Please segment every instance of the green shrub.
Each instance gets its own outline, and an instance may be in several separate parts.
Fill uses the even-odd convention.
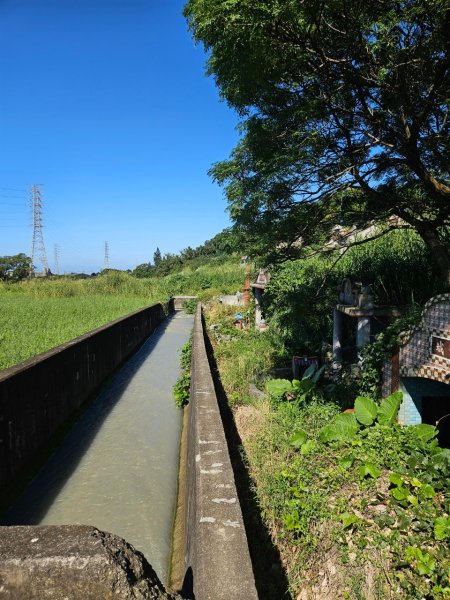
[[[371,287],[376,303],[383,305],[411,306],[424,304],[430,297],[444,290],[435,272],[432,259],[421,238],[412,231],[392,231],[379,239],[351,248],[340,259],[338,254],[313,256],[304,260],[289,261],[271,270],[271,279],[265,290],[263,300],[264,310],[272,326],[276,327],[284,342],[292,353],[322,355],[324,342],[331,342],[333,308],[337,301],[337,287],[345,276]]]
[[[182,372],[174,386],[173,391],[175,402],[178,408],[182,408],[188,404],[190,399],[191,368],[192,350],[192,337],[180,350],[180,365]]]
[[[261,511],[285,557],[289,557],[289,577],[293,594],[297,595],[325,555],[331,558],[337,573],[335,597],[365,597],[366,581],[361,565],[366,564],[369,556],[372,563],[371,575],[375,580],[379,597],[388,597],[394,590],[397,598],[434,598],[444,600],[449,594],[450,557],[447,542],[450,537],[450,450],[439,448],[435,439],[436,428],[425,425],[404,427],[392,422],[397,409],[398,397],[393,397],[378,406],[371,400],[360,399],[354,414],[341,414],[337,406],[313,401],[309,404],[283,403],[273,405],[273,412],[267,425],[247,447]],[[342,428],[338,443],[330,439],[321,441],[321,434],[332,423],[334,432]]]
[[[193,314],[196,312],[197,306],[197,300],[195,299],[190,299],[185,302],[184,307],[183,309],[186,314]]]

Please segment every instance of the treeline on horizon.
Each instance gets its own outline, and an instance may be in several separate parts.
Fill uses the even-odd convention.
[[[207,241],[195,248],[189,246],[178,253],[165,253],[163,256],[157,247],[153,255],[153,262],[150,261],[139,265],[132,271],[132,275],[138,278],[159,277],[163,277],[179,271],[188,263],[195,268],[207,263],[211,258],[226,259],[232,255],[241,252],[244,246],[242,237],[232,228],[226,228]]]

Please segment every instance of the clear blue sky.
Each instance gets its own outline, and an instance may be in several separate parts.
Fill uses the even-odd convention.
[[[205,173],[213,162],[226,158],[237,140],[236,115],[220,100],[213,80],[204,75],[205,55],[201,46],[195,47],[181,13],[184,2],[180,0],[0,0],[0,255],[31,252],[31,217],[27,191],[33,183],[44,184],[44,237],[49,263],[52,268],[55,243],[60,247],[60,271],[97,271],[103,267],[104,241],[109,241],[110,267],[129,268],[152,259],[156,246],[164,253],[198,245],[229,225],[223,192]]]

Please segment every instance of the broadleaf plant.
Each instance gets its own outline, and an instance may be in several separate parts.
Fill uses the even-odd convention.
[[[378,414],[377,412],[378,422],[382,425],[392,425],[396,421],[399,408],[403,398],[403,393],[400,391],[393,393],[389,396],[383,400],[378,408]]]
[[[368,397],[363,397],[361,396],[356,398],[355,403],[355,414],[358,421],[363,425],[368,426],[372,425],[375,420],[377,416],[377,412],[378,408],[374,401]]]

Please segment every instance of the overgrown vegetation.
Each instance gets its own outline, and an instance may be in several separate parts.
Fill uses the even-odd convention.
[[[235,307],[217,304],[210,304],[206,314],[210,337],[214,344],[215,356],[230,405],[241,404],[250,401],[249,384],[256,384],[262,387],[271,367],[278,364],[285,357],[284,348],[279,342],[278,336],[270,331],[260,332],[251,327],[243,329],[237,328],[234,323]],[[252,315],[251,307],[248,314]],[[245,319],[248,315],[243,315]]]
[[[194,314],[196,311],[197,305],[198,303],[196,299],[190,299],[185,302],[184,307],[183,309],[186,314]]]
[[[289,572],[293,598],[306,589],[312,598],[448,598],[450,563],[447,543],[441,543],[447,533],[450,492],[447,476],[450,465],[450,451],[439,449],[428,431],[424,434],[419,428],[377,423],[371,427],[358,428],[353,436],[345,440],[323,442],[320,433],[342,414],[336,405],[314,401],[305,406],[289,403],[272,412],[265,426],[247,449],[258,488],[259,501],[277,544],[282,549]]]
[[[323,371],[312,366],[299,381],[270,378],[269,371],[287,359],[282,344],[274,333],[235,329],[232,309],[213,306],[209,309],[208,324],[222,383],[232,405],[261,514],[281,557],[289,579],[290,597],[297,599],[332,600],[336,598],[397,599],[448,598],[450,594],[450,555],[448,545],[450,533],[450,451],[437,446],[435,428],[427,425],[403,427],[395,423],[402,394],[397,393],[380,403],[368,397],[357,397],[354,413],[341,413],[349,398],[343,403],[335,387],[322,381]],[[265,600],[279,600],[282,591],[273,590],[269,572],[261,583]],[[252,384],[266,389],[267,397],[248,392]]]
[[[450,123],[448,117],[450,74],[448,35],[449,21],[448,0],[380,0],[373,2],[327,0],[304,2],[277,0],[229,1],[187,0],[184,13],[196,41],[202,42],[208,52],[207,67],[222,96],[241,115],[241,136],[229,159],[213,165],[212,176],[225,187],[232,219],[268,251],[291,255],[299,252],[298,240],[311,247],[336,226],[347,225],[365,226],[374,220],[391,228],[409,225],[420,235],[433,256],[442,281],[450,287],[449,227],[450,223]]]
[[[225,262],[235,253],[239,252],[241,244],[241,237],[237,232],[232,229],[225,229],[203,244],[195,248],[188,247],[181,251],[177,254],[169,253],[162,255],[159,248],[156,249],[153,256],[153,264],[150,262],[138,265],[132,274],[138,278],[157,277],[161,277],[182,271],[185,266],[190,266],[191,269],[196,269],[209,263],[211,259],[215,259],[216,263]]]
[[[192,347],[192,336],[189,341],[180,349],[180,367],[182,372],[174,386],[173,392],[174,394],[175,402],[178,408],[182,408],[189,403],[190,395],[191,369]]]
[[[370,286],[376,303],[380,305],[396,305],[405,310],[410,305],[423,305],[431,296],[446,290],[433,269],[429,253],[419,236],[412,231],[399,231],[387,234],[379,239],[351,248],[336,262],[339,255],[318,254],[307,259],[287,262],[273,269],[271,280],[264,293],[264,310],[271,323],[272,327],[276,327],[284,342],[293,354],[316,354],[323,357],[326,348],[323,344],[330,344],[332,329],[332,311],[337,299],[337,288],[345,276]]]
[[[216,295],[241,288],[244,280],[244,271],[236,258],[211,259],[209,263],[198,267],[188,264],[179,273],[147,279],[140,279],[123,272],[111,270],[99,276],[82,279],[67,277],[29,279],[18,282],[0,282],[0,369],[4,369],[133,311],[159,301],[165,302],[172,295],[195,295],[204,300]]]
[[[402,334],[419,325],[422,313],[422,306],[415,304],[407,308],[403,317],[397,319],[392,323],[386,327],[384,331],[380,332],[372,343],[364,347],[361,352],[361,369],[357,384],[358,389],[361,394],[365,394],[375,398],[381,393],[382,373],[383,364],[391,355],[395,348],[400,345]]]

